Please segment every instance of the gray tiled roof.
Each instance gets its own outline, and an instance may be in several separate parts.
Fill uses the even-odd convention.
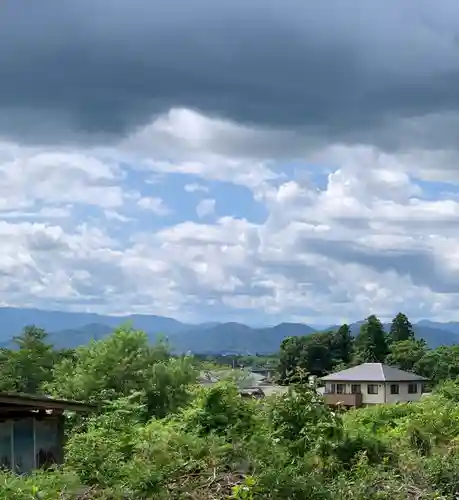
[[[322,378],[323,381],[352,382],[403,382],[428,380],[416,374],[400,370],[400,369],[379,363],[365,363],[336,373],[333,373]]]
[[[266,385],[268,386],[260,386],[260,388],[267,397],[269,396],[276,395],[282,395],[288,392],[288,387],[286,386],[270,385]]]

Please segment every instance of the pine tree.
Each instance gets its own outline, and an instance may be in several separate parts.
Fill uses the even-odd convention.
[[[390,332],[390,342],[396,342],[411,340],[415,338],[414,333],[412,325],[405,314],[399,312],[393,320],[391,325]]]
[[[343,324],[334,335],[333,343],[334,351],[334,357],[336,362],[345,364],[346,365],[351,362],[352,357],[353,345],[353,340],[350,328],[348,324]]]
[[[355,340],[356,358],[359,362],[384,362],[388,353],[388,348],[386,336],[382,323],[375,315],[370,315],[362,325],[359,333]]]

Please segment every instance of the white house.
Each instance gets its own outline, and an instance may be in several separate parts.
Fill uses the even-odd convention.
[[[354,407],[370,404],[378,404],[415,401],[419,400],[425,391],[424,387],[428,380],[414,373],[408,372],[380,363],[365,363],[354,367],[328,375],[322,378],[325,383],[324,399],[327,404]]]

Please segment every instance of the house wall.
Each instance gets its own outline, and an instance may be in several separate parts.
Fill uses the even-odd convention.
[[[369,383],[360,381],[362,397],[362,404],[379,404],[401,402],[419,401],[422,396],[422,383],[417,381],[418,392],[414,394],[409,394],[408,390],[409,382],[402,382],[398,383],[399,387],[399,395],[394,395],[390,394],[390,387],[393,382],[389,383],[378,383],[378,394],[368,394],[368,387]],[[351,393],[351,386],[359,383],[357,382],[345,383],[345,393]],[[332,384],[338,384],[341,382],[326,382],[326,391],[330,390]]]
[[[385,403],[384,387],[384,383],[378,383],[378,394],[368,394],[368,382],[354,382],[350,383],[344,383],[346,393],[351,393],[351,386],[355,384],[361,384],[362,404],[381,404]],[[331,385],[335,383],[335,386],[341,382],[326,382],[326,389],[327,391],[331,389]]]
[[[383,383],[375,384],[378,385],[378,394],[368,394],[368,385],[372,385],[367,383],[361,383],[362,395],[362,400],[363,404],[383,404],[386,402],[385,389],[385,384]]]
[[[399,395],[394,395],[390,394],[390,387],[392,383],[387,383],[387,403],[404,402],[417,401],[421,399],[422,395],[422,382],[417,382],[417,387],[418,391],[414,394],[409,394],[408,389],[409,383],[405,382],[401,382],[397,385],[399,385]]]

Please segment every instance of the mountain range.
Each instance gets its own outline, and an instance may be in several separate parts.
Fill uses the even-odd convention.
[[[296,335],[308,335],[317,331],[317,328],[298,323],[282,323],[274,326],[254,328],[241,323],[218,323],[186,324],[171,318],[152,315],[141,315],[113,316],[82,312],[47,311],[43,310],[5,307],[0,308],[0,345],[9,347],[13,336],[19,334],[24,326],[33,324],[45,329],[49,333],[51,342],[58,348],[71,348],[86,344],[93,339],[98,340],[110,334],[114,328],[124,323],[129,323],[133,326],[146,332],[153,343],[161,334],[167,338],[174,352],[187,352],[217,354],[227,353],[236,354],[270,354],[278,351],[280,344],[286,337]],[[459,342],[459,322],[449,322],[445,323],[423,320],[413,325],[417,337],[422,338],[433,348],[442,345],[451,345]],[[362,321],[351,324],[352,333],[357,335]],[[331,327],[326,330],[333,330],[338,327]],[[389,328],[390,324],[385,324],[385,329]]]

